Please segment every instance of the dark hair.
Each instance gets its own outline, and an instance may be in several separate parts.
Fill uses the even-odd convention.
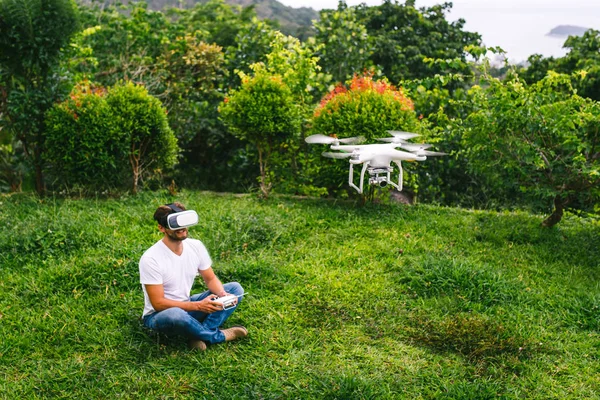
[[[185,211],[186,209],[184,205],[178,202],[175,202],[170,204],[166,205],[159,206],[156,210],[154,214],[153,218],[157,223],[165,228],[168,228],[166,221],[166,217],[171,214],[176,212]]]

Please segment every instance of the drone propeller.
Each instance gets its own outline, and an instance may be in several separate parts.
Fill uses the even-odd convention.
[[[418,152],[429,148],[433,145],[429,144],[423,144],[403,143],[398,146],[406,150],[413,152]]]
[[[384,138],[376,138],[376,140],[383,142],[391,143],[396,144],[400,144],[405,143],[407,142],[403,139],[401,139],[394,137],[388,137]]]
[[[448,154],[449,153],[431,151],[425,150],[421,150],[414,153],[420,156],[443,156]]]
[[[395,138],[393,139],[402,140],[408,140],[421,135],[419,135],[419,134],[401,131],[388,130],[387,132]]]
[[[350,144],[359,142],[365,139],[361,136],[357,137],[344,138],[340,139],[325,135],[321,134],[315,134],[305,138],[305,141],[310,144],[327,144],[346,143]]]
[[[353,156],[353,153],[339,153],[329,152],[325,152],[321,154],[323,155],[322,156],[330,158],[338,159],[342,159],[347,158]]]

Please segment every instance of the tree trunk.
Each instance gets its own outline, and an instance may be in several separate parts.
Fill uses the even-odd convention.
[[[133,172],[133,181],[132,194],[136,195],[138,191],[138,184],[139,176],[139,172],[137,168],[135,168]]]
[[[45,186],[44,182],[41,155],[41,151],[39,147],[40,146],[36,146],[34,153],[34,158],[33,160],[35,172],[35,184],[36,192],[41,196],[45,196]]]
[[[265,199],[269,197],[268,196],[270,191],[271,185],[267,180],[268,175],[267,170],[267,157],[263,156],[263,151],[262,146],[257,146],[259,155],[259,165],[261,177],[260,188],[262,195]]]
[[[140,173],[140,163],[139,152],[137,157],[136,155],[135,148],[133,144],[129,156],[130,164],[132,168],[132,175],[133,180],[132,185],[132,192],[135,196],[138,191],[138,184]]]
[[[553,213],[549,216],[542,222],[542,226],[548,228],[552,227],[561,221],[564,212],[564,208],[567,204],[569,199],[563,200],[560,195],[556,195],[554,199],[554,209]]]
[[[139,160],[135,159],[133,160],[132,161],[132,168],[133,180],[132,184],[133,184],[132,188],[132,192],[135,196],[138,192],[138,185],[140,173]]]

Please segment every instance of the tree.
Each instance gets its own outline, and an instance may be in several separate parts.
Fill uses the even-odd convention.
[[[298,133],[300,128],[300,120],[298,110],[294,103],[291,90],[283,81],[281,76],[268,74],[264,70],[258,69],[253,77],[243,76],[241,89],[230,92],[220,108],[221,117],[230,129],[234,135],[253,144],[258,150],[260,173],[260,188],[263,196],[268,197],[272,183],[270,164],[271,157],[273,150],[278,149],[278,144],[290,136]]]
[[[290,135],[280,144],[288,151],[274,152],[272,163],[278,189],[291,193],[300,194],[315,194],[315,189],[304,174],[307,165],[312,160],[306,157],[307,151],[307,145],[302,139],[310,128],[310,123],[316,97],[325,91],[329,77],[320,71],[319,61],[314,52],[314,42],[302,43],[297,39],[277,32],[271,46],[271,51],[266,56],[266,62],[253,65],[253,70],[264,69],[268,74],[281,76],[283,81],[290,89],[301,120],[301,137]]]
[[[251,66],[259,62],[265,62],[267,54],[271,51],[271,45],[274,40],[277,33],[268,22],[260,21],[254,16],[251,23],[239,31],[236,37],[236,46],[232,46],[226,49],[226,56],[227,64],[230,75],[229,88],[237,88],[240,84],[240,72],[244,74],[252,73]]]
[[[144,87],[130,83],[117,85],[109,89],[106,100],[117,129],[127,145],[127,153],[132,175],[132,193],[137,193],[139,180],[151,172],[173,167],[176,163],[178,150],[176,138],[169,127],[166,112],[159,100],[149,94]]]
[[[184,10],[176,9],[170,11],[177,14],[181,17],[180,21],[181,25],[186,27],[187,32],[201,33],[204,41],[208,43],[215,44],[223,48],[236,47],[238,42],[237,38],[240,31],[253,24],[253,18],[257,17],[253,6],[243,7],[233,7],[225,3],[224,0],[210,0],[206,2],[197,2],[191,10]]]
[[[45,159],[50,167],[49,171],[55,179],[55,186],[70,190],[77,189],[86,192],[124,187],[124,181],[131,179],[133,193],[137,193],[140,179],[166,168],[170,168],[175,164],[178,149],[175,138],[168,125],[165,110],[157,99],[149,95],[144,87],[130,83],[116,85],[108,90],[85,82],[76,86],[67,100],[54,106],[46,115],[46,147]]]
[[[359,21],[355,7],[348,8],[344,2],[340,2],[337,10],[324,10],[320,12],[320,20],[314,24],[317,33],[315,39],[321,45],[315,54],[320,58],[319,62],[325,72],[331,74],[334,82],[344,82],[349,79],[355,74],[359,74],[372,65],[370,59],[372,51],[366,27]]]
[[[93,29],[93,33],[82,38],[81,45],[91,47],[95,63],[85,63],[78,67],[91,76],[92,80],[106,87],[112,86],[121,81],[126,80],[136,81],[143,84],[153,96],[161,96],[164,90],[160,76],[161,71],[156,66],[157,58],[161,56],[169,43],[178,36],[183,36],[184,28],[171,22],[162,12],[147,10],[147,4],[143,2],[130,2],[123,11],[110,6],[105,9],[91,8],[82,8],[82,22],[85,28]]]
[[[405,4],[400,4],[396,1],[385,0],[382,5],[373,7],[357,6],[358,21],[366,27],[373,51],[371,60],[383,73],[390,81],[395,83],[405,79],[422,78],[448,72],[447,67],[440,68],[437,64],[428,63],[426,59],[458,59],[464,63],[456,63],[455,73],[470,73],[465,62],[467,55],[463,48],[470,45],[480,46],[481,39],[479,34],[463,31],[465,21],[461,19],[451,23],[446,20],[445,13],[450,10],[452,3],[446,3],[428,8],[415,9],[413,1],[409,1]]]
[[[543,205],[553,204],[553,211],[543,222],[543,226],[552,226],[560,221],[566,208],[591,209],[600,195],[600,104],[576,95],[571,85],[571,76],[551,73],[536,84],[528,86],[516,76],[504,81],[487,77],[488,88],[474,87],[472,100],[474,104],[474,110],[463,123],[455,126],[464,133],[464,149],[472,172],[483,176],[487,185],[495,187],[497,192],[504,192],[505,196],[518,195],[520,191],[529,202],[539,202]]]
[[[7,87],[7,99],[5,123],[21,143],[25,154],[35,170],[37,192],[43,194],[44,190],[43,167],[42,163],[44,114],[63,93],[62,77],[54,71],[59,61],[62,49],[78,29],[78,16],[76,4],[71,0],[0,0],[0,66],[10,77]]]
[[[562,47],[569,49],[568,53],[563,57],[556,58],[552,57],[544,57],[538,54],[531,55],[528,60],[528,67],[521,69],[520,74],[525,81],[531,84],[541,80],[551,71],[569,75],[572,77],[572,85],[579,95],[600,101],[600,31],[591,29],[585,32],[583,36],[569,36]]]

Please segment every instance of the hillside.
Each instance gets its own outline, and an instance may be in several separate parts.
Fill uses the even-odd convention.
[[[256,11],[257,15],[260,19],[268,19],[276,21],[280,24],[280,28],[283,33],[299,37],[302,39],[312,35],[312,20],[319,20],[319,13],[313,9],[305,7],[299,8],[294,8],[286,6],[276,0],[224,0],[224,2],[233,6],[239,6],[244,7],[253,6]],[[168,7],[185,8],[190,8],[198,2],[202,3],[206,3],[210,0],[147,0],[150,9],[157,10],[162,10]],[[108,0],[107,3],[114,2],[114,0]]]
[[[540,228],[541,217],[521,212],[499,213],[431,206],[359,205],[350,202],[276,196],[264,202],[253,196],[188,191],[171,198],[166,191],[114,198],[66,199],[17,194],[0,197],[0,251],[0,397],[4,399],[136,399],[476,399],[590,399],[599,397],[600,310],[600,224],[569,215],[554,229]],[[240,281],[248,294],[226,325],[246,325],[250,336],[237,342],[210,346],[204,353],[190,352],[181,338],[157,336],[143,328],[139,320],[144,302],[137,265],[142,252],[162,237],[151,217],[157,205],[179,200],[199,213],[201,223],[190,229],[190,236],[201,239],[209,249],[217,275],[225,282]],[[203,283],[196,284],[193,293],[205,291]]]
[[[319,20],[319,13],[313,9],[305,7],[297,8],[286,6],[276,0],[224,0],[225,3],[234,6],[246,7],[253,6],[259,19],[269,19],[275,21],[279,24],[281,30],[284,34],[295,36],[303,40],[314,34],[312,27],[312,20]],[[148,7],[153,10],[163,10],[168,7],[183,8],[191,8],[197,3],[206,3],[210,0],[147,0]],[[103,4],[127,3],[129,0],[105,0]],[[78,3],[90,5],[94,0],[78,0]]]

